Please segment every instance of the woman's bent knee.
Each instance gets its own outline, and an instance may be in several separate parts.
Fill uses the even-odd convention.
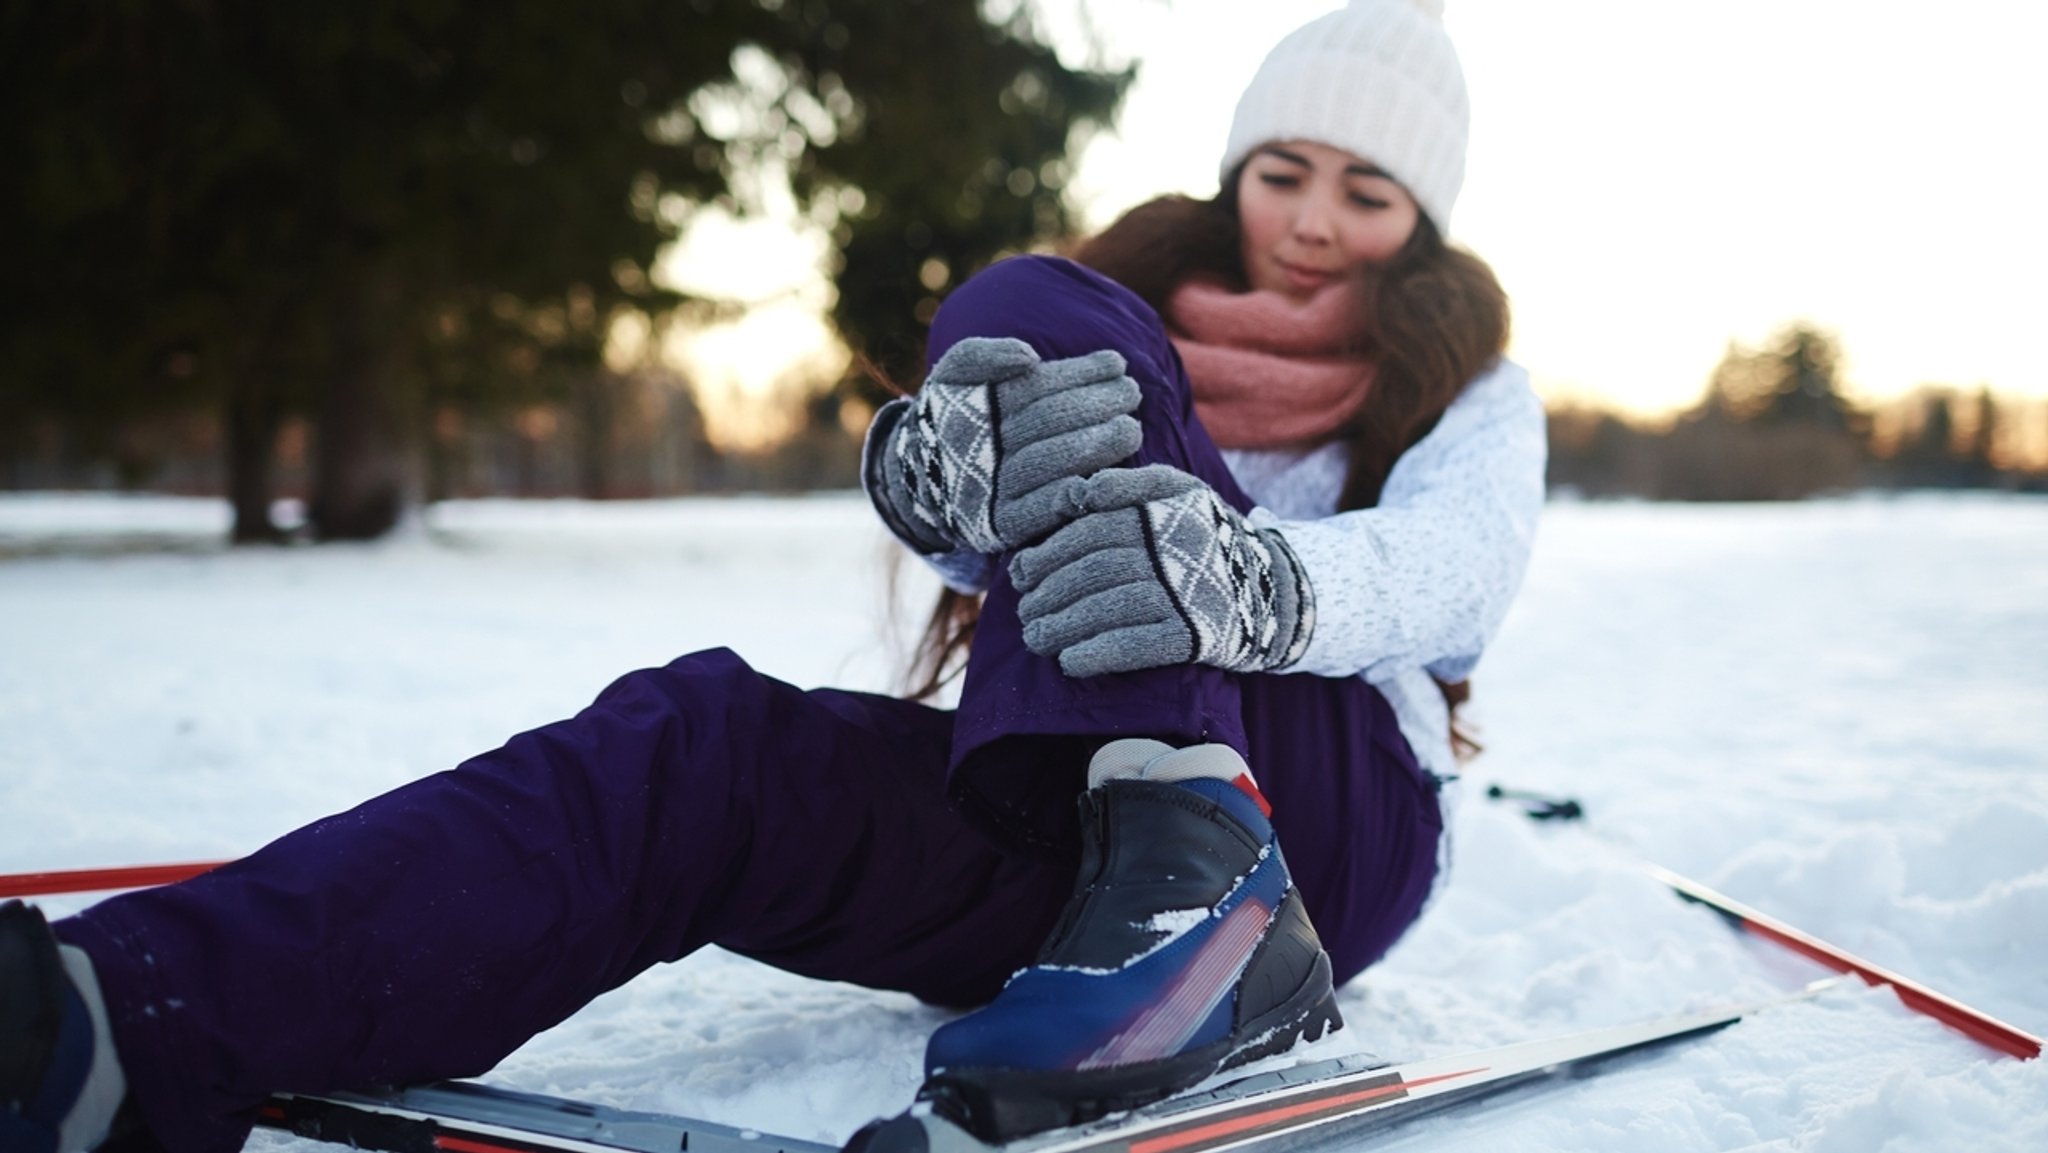
[[[1135,379],[1145,388],[1176,385],[1182,378],[1163,325],[1154,310],[1127,288],[1079,264],[1058,257],[1024,256],[1001,261],[970,278],[950,295],[934,319],[928,343],[927,367],[955,343],[969,337],[1009,337],[1025,341],[1044,359],[1061,359],[1112,348],[1124,356]]]
[[[928,346],[928,363],[935,363],[953,344],[970,337],[1015,338],[1029,344],[1044,359],[1065,359],[1111,349],[1120,354],[1141,390],[1142,447],[1126,464],[1167,464],[1194,473],[1242,510],[1250,507],[1195,413],[1192,390],[1163,322],[1150,306],[1127,288],[1084,266],[1055,257],[1027,256],[1001,261],[968,280],[951,295],[935,317]]]

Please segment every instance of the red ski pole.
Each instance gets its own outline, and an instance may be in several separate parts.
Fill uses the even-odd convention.
[[[21,897],[148,887],[181,881],[208,871],[226,862],[207,862],[0,874],[0,898]]]
[[[1890,987],[1907,1008],[1932,1018],[1996,1050],[2026,1061],[2042,1055],[2043,1039],[1961,1003],[1921,983],[1874,964],[1773,917],[1742,904],[1698,882],[1650,862],[1636,860],[1639,867],[1686,900],[1713,908],[1739,929],[1798,953],[1836,972],[1855,975],[1869,985]],[[1525,813],[1536,820],[1570,822],[1584,819],[1583,807],[1576,801],[1494,786],[1488,788],[1488,797],[1522,803]]]
[[[2042,1053],[2043,1039],[1952,999],[1920,983],[1865,960],[1768,915],[1748,907],[1700,883],[1656,865],[1644,863],[1645,871],[1688,901],[1706,905],[1732,921],[1740,929],[1801,954],[1837,972],[1855,975],[1871,986],[1889,986],[1908,1009],[1930,1016],[1986,1045],[2023,1060],[2036,1058]]]

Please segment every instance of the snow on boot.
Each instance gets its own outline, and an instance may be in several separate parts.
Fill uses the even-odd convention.
[[[984,1140],[996,1143],[1156,1101],[1228,1067],[1287,1050],[1342,1025],[1333,995],[1330,963],[1294,889],[1269,821],[1241,757],[1221,744],[1177,750],[1156,741],[1120,740],[1105,746],[1090,763],[1090,789],[1081,800],[1083,853],[1076,891],[1034,965],[1014,975],[991,1004],[936,1031],[928,1043],[922,1101]]]
[[[125,1080],[114,1057],[96,980],[83,952],[60,947],[39,910],[17,900],[0,904],[0,1149],[8,1153],[83,1153],[106,1138],[125,1093]]]

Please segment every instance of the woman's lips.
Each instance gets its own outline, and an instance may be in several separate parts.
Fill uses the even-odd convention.
[[[1289,283],[1298,289],[1309,290],[1317,289],[1336,279],[1336,272],[1307,268],[1291,264],[1285,261],[1276,260],[1275,262]]]

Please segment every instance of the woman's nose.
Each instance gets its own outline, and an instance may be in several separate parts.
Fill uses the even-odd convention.
[[[1322,204],[1314,197],[1304,197],[1298,204],[1294,217],[1292,231],[1297,242],[1309,244],[1325,244],[1331,242],[1334,235],[1331,216],[1327,206]]]

